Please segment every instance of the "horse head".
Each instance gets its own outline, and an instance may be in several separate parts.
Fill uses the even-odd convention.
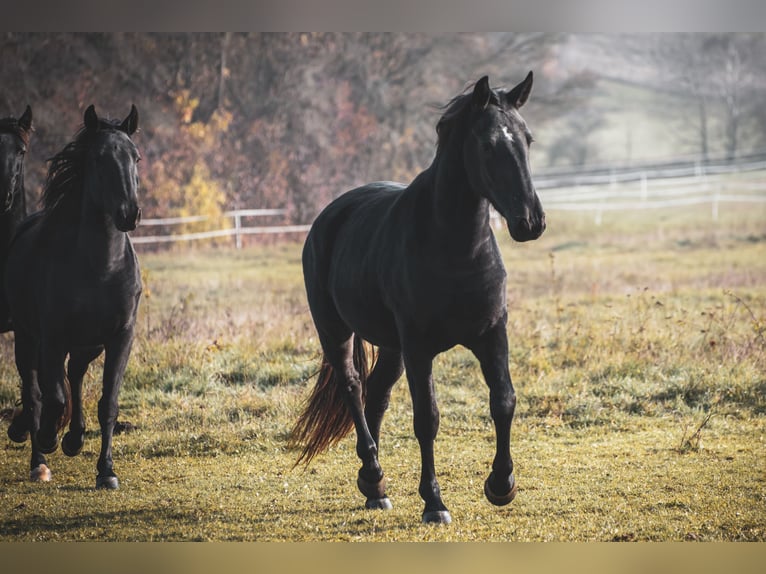
[[[487,199],[506,220],[512,238],[517,241],[527,241],[539,238],[545,229],[545,214],[532,181],[529,164],[529,152],[532,136],[519,110],[527,100],[532,87],[533,75],[531,70],[525,79],[511,90],[506,91],[490,89],[488,77],[484,76],[475,84],[471,97],[471,109],[468,129],[463,141],[463,151],[464,163],[470,184],[477,193]]]
[[[92,104],[85,110],[84,123],[86,132],[90,137],[90,143],[85,159],[85,169],[84,186],[92,201],[110,217],[119,231],[126,232],[134,230],[140,221],[141,211],[138,202],[138,163],[142,157],[130,137],[138,129],[138,113],[134,104],[129,114],[120,124],[100,120]]]
[[[32,110],[28,105],[22,116],[17,120],[10,118],[0,121],[0,213],[8,212],[11,208],[17,193],[21,193],[21,183],[23,179],[23,162],[32,128]]]

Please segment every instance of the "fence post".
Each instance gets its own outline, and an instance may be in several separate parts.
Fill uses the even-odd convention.
[[[242,240],[240,231],[241,229],[241,216],[239,212],[235,212],[234,216],[235,220],[235,241],[236,249],[241,249],[242,245]]]

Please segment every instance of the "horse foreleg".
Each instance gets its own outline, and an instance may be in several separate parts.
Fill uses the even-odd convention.
[[[82,389],[83,379],[90,363],[99,356],[103,348],[97,347],[90,349],[83,349],[70,352],[67,373],[71,390],[72,410],[71,418],[68,432],[64,436],[61,443],[62,452],[69,457],[79,454],[84,444],[85,430],[85,422],[82,407]]]
[[[421,518],[424,523],[440,523],[447,524],[451,522],[451,515],[441,499],[440,488],[436,478],[433,445],[439,429],[439,411],[436,403],[432,375],[432,357],[425,357],[409,354],[405,351],[404,360],[409,387],[413,405],[414,429],[421,450],[421,474],[419,486],[419,493],[426,504]]]
[[[29,436],[29,432],[32,427],[32,421],[35,405],[37,409],[38,425],[39,421],[40,393],[37,378],[37,371],[36,364],[37,360],[34,342],[22,332],[16,332],[14,349],[16,366],[21,380],[21,407],[14,412],[13,418],[7,430],[8,437],[14,442],[19,443],[25,442]]]
[[[516,398],[508,367],[508,345],[505,321],[502,321],[470,347],[479,361],[483,375],[490,391],[490,412],[495,425],[496,437],[496,453],[493,461],[492,470],[484,485],[485,496],[493,504],[499,506],[506,505],[514,499],[517,489],[513,471],[513,463],[510,453],[510,431],[516,403]]]
[[[97,471],[96,488],[119,489],[119,480],[113,469],[112,448],[112,442],[114,426],[119,412],[118,397],[131,349],[133,340],[133,328],[121,332],[105,345],[105,353],[102,395],[98,403],[98,416],[101,432],[101,450],[97,465]]]
[[[41,393],[39,385],[37,364],[38,360],[38,348],[36,342],[22,331],[18,329],[15,334],[15,344],[14,349],[16,366],[22,381],[22,407],[21,420],[19,428],[23,428],[25,433],[29,431],[31,445],[30,480],[36,482],[46,482],[51,480],[51,473],[44,456],[37,445],[37,432],[40,426],[41,406]]]

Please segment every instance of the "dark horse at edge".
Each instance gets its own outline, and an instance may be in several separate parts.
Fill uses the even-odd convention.
[[[0,119],[0,287],[4,284],[4,269],[11,241],[20,223],[26,216],[26,201],[24,183],[24,160],[32,132],[32,110],[28,105],[23,114],[18,119],[11,117]],[[0,288],[0,332],[11,331],[10,314],[4,291]]]
[[[24,220],[11,244],[6,270],[6,290],[15,333],[15,360],[22,382],[23,416],[30,434],[32,447],[30,480],[47,482],[52,477],[44,455],[56,451],[59,431],[70,418],[69,429],[61,442],[63,452],[70,457],[79,453],[85,441],[85,423],[82,410],[82,381],[90,363],[105,351],[102,394],[98,404],[98,418],[101,430],[101,449],[97,464],[96,488],[118,489],[120,483],[113,469],[112,438],[118,411],[118,395],[134,338],[134,328],[142,287],[138,262],[127,232],[135,229],[141,216],[138,204],[138,150],[131,138],[138,126],[138,113],[134,105],[123,122],[99,118],[92,105],[84,112],[84,125],[69,144],[50,160],[43,196],[43,209]]]
[[[5,275],[5,266],[11,241],[16,231],[26,215],[26,197],[24,183],[24,162],[33,130],[32,123],[33,116],[31,108],[28,104],[25,111],[18,119],[11,117],[0,119],[0,333],[12,331],[10,312],[3,287]],[[23,417],[13,417],[7,432],[9,437],[16,442],[24,442],[28,434],[26,426],[21,422]],[[14,415],[20,414],[20,409],[16,409]]]
[[[451,100],[437,125],[438,146],[432,165],[417,176],[409,186],[388,182],[371,183],[343,194],[327,206],[314,221],[303,250],[303,269],[308,301],[324,355],[317,382],[291,434],[291,443],[303,447],[297,463],[306,462],[356,428],[356,451],[362,463],[356,482],[369,508],[390,508],[384,475],[378,459],[380,428],[393,385],[405,370],[413,405],[414,431],[421,450],[420,494],[425,503],[423,522],[449,523],[452,518],[443,502],[434,467],[434,443],[439,427],[439,413],[435,398],[431,367],[435,356],[459,344],[469,348],[477,358],[489,389],[490,410],[496,430],[496,453],[483,492],[493,505],[507,505],[517,493],[510,450],[510,432],[516,401],[509,371],[506,292],[506,271],[490,225],[490,207],[494,207],[506,221],[512,238],[520,242],[538,239],[545,229],[545,215],[531,179],[528,157],[532,137],[519,111],[532,89],[532,72],[510,91],[492,90],[485,75],[470,91]],[[377,360],[369,375],[364,340],[379,348]]]

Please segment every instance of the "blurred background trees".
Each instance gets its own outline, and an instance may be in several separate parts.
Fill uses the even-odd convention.
[[[288,209],[286,221],[308,223],[334,195],[371,180],[410,181],[433,157],[439,107],[486,73],[494,86],[513,87],[530,69],[535,71],[535,87],[524,115],[536,136],[532,169],[612,162],[623,164],[667,156],[724,154],[731,156],[766,147],[766,44],[763,34],[568,35],[564,34],[198,33],[170,34],[128,33],[84,34],[3,33],[0,37],[0,116],[20,114],[27,102],[33,106],[36,129],[27,166],[27,186],[31,202],[37,199],[46,171],[45,161],[69,141],[81,122],[84,109],[93,102],[100,114],[122,119],[134,102],[140,113],[140,132],[136,137],[144,158],[141,169],[145,217],[199,214],[215,217],[227,209],[265,207]]]

